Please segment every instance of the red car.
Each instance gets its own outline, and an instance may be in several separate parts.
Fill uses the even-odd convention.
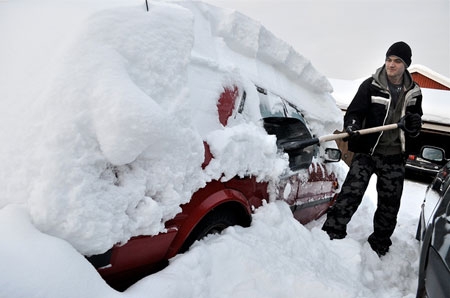
[[[268,182],[259,182],[253,177],[235,178],[225,182],[211,181],[193,195],[189,203],[182,206],[182,211],[171,220],[164,223],[167,231],[154,236],[143,236],[131,238],[125,245],[115,246],[104,254],[87,257],[89,261],[93,264],[104,279],[116,289],[124,289],[132,282],[143,276],[156,271],[167,265],[170,258],[189,249],[192,243],[211,233],[217,233],[232,225],[250,226],[252,218],[252,211],[262,205],[263,200],[269,201]],[[289,168],[278,184],[278,199],[285,200],[290,206],[295,218],[304,224],[323,215],[331,204],[338,190],[338,181],[335,173],[330,173],[322,163],[312,162],[313,158],[318,155],[318,144],[289,151]],[[312,139],[311,132],[299,109],[289,101],[261,87],[255,87],[259,95],[263,125],[267,132],[276,136],[278,145],[281,151],[285,142],[301,142]],[[229,118],[244,111],[246,106],[246,92],[235,87],[225,88],[217,102],[219,119],[222,125],[226,126]],[[326,162],[340,160],[340,150],[327,147],[325,157],[318,159]],[[205,158],[202,166],[206,167],[213,157],[205,141]],[[279,105],[280,109],[267,109],[270,96],[270,105]]]

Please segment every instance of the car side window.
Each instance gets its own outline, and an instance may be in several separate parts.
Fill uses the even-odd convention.
[[[450,270],[450,200],[448,200],[449,204],[447,205],[446,216],[446,233],[444,239],[445,237],[445,244],[443,245],[442,256],[448,269]],[[449,195],[449,194],[450,193],[446,194]]]
[[[300,111],[287,100],[262,88],[257,87],[260,101],[260,111],[264,121],[264,126],[269,134],[274,134],[277,138],[277,144],[281,144],[290,141],[302,141],[312,139],[312,135]],[[308,147],[286,152],[289,154],[290,168],[293,170],[304,169],[309,167],[315,154],[316,154],[318,146],[316,144]]]
[[[447,177],[442,177],[443,181],[441,189],[444,190],[450,188],[450,179],[448,175],[450,175],[450,163],[447,163],[443,168],[441,173]]]
[[[271,117],[286,117],[287,113],[283,101],[280,97],[275,95],[260,87],[257,87],[260,103],[259,101],[260,110],[262,118]]]
[[[297,107],[296,107],[291,103],[287,101],[285,101],[285,103],[287,114],[288,117],[292,117],[298,119],[304,124],[305,128],[308,132],[310,134],[309,130],[307,127],[306,122],[303,115],[299,110]]]
[[[449,188],[450,181],[449,177],[450,171],[450,163],[446,163],[448,164],[444,165],[438,174],[437,174],[432,182],[431,186],[433,190],[437,191],[440,195],[443,195],[447,188]]]

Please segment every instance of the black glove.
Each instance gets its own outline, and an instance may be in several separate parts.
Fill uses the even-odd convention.
[[[354,141],[355,141],[360,138],[360,134],[358,130],[360,129],[358,125],[354,124],[346,127],[345,132],[346,132],[350,135],[342,140],[346,141],[351,140]]]
[[[419,114],[415,113],[414,114],[410,113],[412,114],[407,114],[405,117],[405,122],[404,127],[405,125],[405,130],[411,135],[417,135],[419,132],[421,128],[422,124],[421,116]]]

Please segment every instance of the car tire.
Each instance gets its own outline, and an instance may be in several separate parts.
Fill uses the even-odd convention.
[[[209,213],[197,224],[184,243],[180,250],[180,254],[186,252],[195,241],[202,239],[208,235],[221,233],[225,229],[230,226],[239,225],[243,226],[247,226],[250,224],[245,224],[239,214],[228,208],[219,209],[213,210]]]

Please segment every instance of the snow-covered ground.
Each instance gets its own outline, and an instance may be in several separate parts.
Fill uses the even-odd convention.
[[[425,185],[408,182],[391,252],[380,260],[364,241],[370,233],[375,196],[372,185],[349,228],[349,235],[346,240],[332,241],[319,229],[324,219],[303,226],[293,219],[288,206],[281,202],[270,202],[256,211],[250,228],[231,227],[221,236],[212,236],[194,245],[188,253],[175,257],[166,269],[142,280],[122,294],[110,289],[83,256],[103,252],[117,242],[124,242],[134,235],[158,233],[195,191],[210,180],[250,174],[262,180],[275,180],[287,165],[286,156],[278,154],[273,136],[267,136],[259,124],[259,108],[250,105],[245,121],[239,117],[231,119],[225,128],[218,122],[216,102],[224,84],[233,84],[248,91],[247,102],[257,102],[253,83],[259,83],[296,103],[305,113],[305,118],[315,135],[329,134],[342,125],[341,113],[331,95],[332,85],[308,60],[257,22],[238,12],[185,1],[180,4],[163,1],[151,2],[147,13],[144,1],[106,0],[26,1],[0,1],[0,35],[4,46],[0,47],[0,89],[0,239],[0,297],[231,297],[413,297],[416,283],[419,248],[414,236]],[[203,171],[201,167],[204,152],[202,140],[207,140],[215,158]],[[346,166],[342,163],[326,165],[344,174]]]
[[[250,228],[230,227],[218,236],[214,235],[194,244],[190,251],[171,260],[167,268],[141,280],[123,293],[117,292],[108,287],[90,264],[67,242],[40,232],[31,223],[30,217],[23,206],[10,205],[0,209],[0,238],[2,242],[0,249],[0,297],[85,298],[139,297],[177,298],[182,297],[202,298],[229,297],[263,297],[272,298],[276,297],[323,298],[335,297],[350,298],[414,298],[417,285],[419,243],[414,238],[421,205],[426,186],[421,183],[406,181],[402,204],[390,252],[380,260],[367,244],[366,239],[371,232],[376,197],[375,186],[372,181],[361,206],[350,223],[347,239],[330,241],[325,233],[320,230],[324,218],[303,226],[293,219],[288,206],[281,202],[270,203],[258,209]]]

